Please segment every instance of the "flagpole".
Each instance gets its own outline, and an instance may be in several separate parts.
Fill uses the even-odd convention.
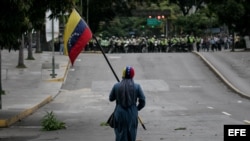
[[[92,37],[96,40],[96,42],[100,49],[103,55],[109,66],[112,71],[118,82],[120,82],[120,81],[112,67],[108,59],[105,54],[104,50],[103,49],[99,43],[99,42],[95,36]],[[144,130],[146,130],[146,128],[140,117],[138,115],[138,119]]]
[[[55,78],[57,74],[55,74],[55,54],[54,39],[54,18],[52,18],[52,42],[51,40],[52,48],[52,74],[49,74],[53,77],[51,78]]]
[[[112,67],[108,59],[105,54],[104,50],[103,49],[99,43],[96,37],[94,35],[93,37],[96,41],[96,42],[100,49],[105,59],[113,73],[116,78],[119,83],[120,81]]]

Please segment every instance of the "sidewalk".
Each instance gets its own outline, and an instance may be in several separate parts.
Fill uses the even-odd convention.
[[[39,108],[52,100],[60,91],[61,86],[64,81],[69,63],[68,56],[61,55],[57,52],[54,53],[55,63],[55,69],[54,73],[52,73],[52,52],[34,53],[33,51],[33,56],[36,60],[26,60],[27,56],[27,51],[25,48],[24,53],[24,63],[27,68],[21,69],[16,67],[18,63],[18,57],[19,51],[14,51],[13,49],[10,53],[8,50],[2,50],[2,88],[5,92],[5,95],[2,95],[2,108],[0,111],[0,127],[8,127],[19,120],[31,114]],[[53,79],[51,75],[52,74],[57,74]]]
[[[249,89],[250,83],[250,52],[246,51],[239,50],[234,52],[229,51],[231,50],[225,50],[227,51],[209,52],[193,52],[197,55],[201,57],[201,58],[217,76],[230,88],[235,92],[241,96],[250,99],[250,87]]]

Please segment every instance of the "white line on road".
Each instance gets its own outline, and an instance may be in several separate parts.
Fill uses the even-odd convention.
[[[200,86],[190,85],[181,85],[178,87],[183,88],[200,88]]]
[[[241,103],[243,102],[239,100],[236,102]]]
[[[74,68],[70,68],[70,71],[75,71],[75,69]]]
[[[122,57],[120,56],[109,56],[110,59],[120,59]]]
[[[245,120],[243,121],[247,124],[250,124],[250,121],[249,120]]]
[[[222,113],[228,116],[232,115],[228,113],[223,111]]]
[[[213,107],[209,106],[206,108],[211,109],[215,109]]]

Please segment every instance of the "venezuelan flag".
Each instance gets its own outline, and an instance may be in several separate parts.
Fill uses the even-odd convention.
[[[64,50],[65,54],[69,56],[72,65],[73,65],[75,60],[77,57],[86,46],[89,41],[92,37],[92,33],[90,29],[86,23],[81,17],[75,9],[74,8],[70,15],[67,23],[65,27],[64,34]]]

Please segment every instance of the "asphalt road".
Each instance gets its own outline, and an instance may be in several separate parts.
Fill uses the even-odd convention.
[[[146,107],[139,113],[147,129],[146,132],[140,125],[138,129],[138,140],[149,141],[160,141],[164,140],[181,141],[223,141],[223,126],[226,124],[244,124],[246,120],[249,120],[250,114],[249,112],[250,104],[249,100],[241,97],[230,90],[197,56],[191,53],[153,53],[151,54],[107,54],[108,58],[117,76],[120,78],[122,69],[127,65],[131,65],[135,67],[135,81],[141,84],[147,99]],[[40,109],[35,113],[11,127],[5,130],[5,132],[13,133],[13,136],[5,139],[0,139],[0,141],[23,141],[41,141],[45,140],[64,141],[78,141],[82,140],[91,141],[96,141],[100,140],[105,141],[115,140],[114,137],[113,129],[99,124],[106,121],[114,107],[114,103],[108,102],[108,97],[110,89],[117,80],[109,67],[102,54],[81,54],[76,61],[75,65],[70,69],[65,82],[62,87],[61,93],[50,103]],[[46,111],[53,111],[59,120],[63,121],[67,124],[67,129],[48,132],[41,131],[41,119],[46,113]]]

